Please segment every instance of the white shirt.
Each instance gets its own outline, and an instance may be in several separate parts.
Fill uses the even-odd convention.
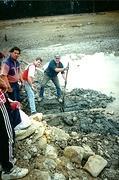
[[[36,68],[34,64],[30,64],[32,65],[29,65],[28,76],[33,77],[34,79],[35,74],[35,70]]]

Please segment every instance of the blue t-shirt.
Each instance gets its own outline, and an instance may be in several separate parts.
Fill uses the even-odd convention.
[[[55,60],[51,60],[46,70],[45,71],[45,72],[48,76],[52,78],[56,76],[58,76],[56,75],[60,72],[56,72],[55,69],[58,68],[63,68],[63,64],[61,62],[57,63],[56,62]],[[62,74],[65,72],[61,72]]]

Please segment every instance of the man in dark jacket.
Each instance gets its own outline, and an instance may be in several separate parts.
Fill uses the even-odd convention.
[[[60,56],[58,54],[57,56],[56,54],[55,59],[51,60],[47,68],[44,72],[44,75],[43,80],[41,84],[40,91],[40,99],[38,100],[42,100],[44,93],[44,89],[49,80],[53,80],[52,81],[54,84],[56,88],[57,93],[57,97],[60,102],[62,101],[61,96],[61,90],[59,82],[58,76],[57,76],[59,72],[61,72],[63,79],[66,80],[65,73],[63,72],[67,70],[67,68],[64,68],[63,65],[60,60]]]

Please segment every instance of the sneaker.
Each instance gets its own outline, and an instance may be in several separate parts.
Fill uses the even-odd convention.
[[[37,114],[37,110],[36,112],[32,112],[31,115],[33,115]]]
[[[12,160],[12,164],[15,165],[17,161],[17,159],[15,158]],[[2,170],[2,165],[0,163],[0,173]]]
[[[32,123],[31,122],[29,117],[25,112],[20,109],[19,111],[20,113],[21,119],[21,123],[19,123],[14,129],[16,130],[14,131],[26,129],[30,126],[31,126]]]
[[[28,169],[24,168],[20,168],[16,166],[15,165],[9,173],[2,172],[1,178],[2,180],[6,180],[17,179],[22,178],[28,174]]]
[[[58,98],[58,100],[61,104],[63,102],[62,98]]]
[[[31,121],[29,120],[30,121],[22,122],[15,127],[14,129],[15,131],[27,129],[30,125],[31,127]]]

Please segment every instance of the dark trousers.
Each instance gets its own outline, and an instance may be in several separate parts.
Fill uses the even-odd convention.
[[[12,121],[12,125],[14,129],[20,122],[21,124],[21,118],[20,114],[19,109],[14,109],[16,110],[11,110]]]
[[[41,84],[39,96],[42,97],[44,96],[44,89],[49,80],[51,80],[54,84],[56,88],[57,93],[57,97],[61,97],[61,90],[58,77],[57,76],[50,78],[52,77],[49,77],[45,72],[43,78],[43,79]]]
[[[20,123],[21,123],[22,120],[21,119],[20,113],[19,109],[14,109],[13,111],[10,107],[10,101],[9,103],[8,98],[6,94],[5,95],[6,99],[7,103],[6,102],[8,109],[9,107],[9,113],[11,117],[10,120],[13,128],[14,128]]]
[[[20,103],[20,93],[19,86],[18,82],[14,82],[16,83],[10,83],[11,86],[13,90],[12,92],[8,92],[8,94],[9,98],[15,101],[19,101]]]
[[[0,105],[0,164],[1,164],[3,169],[5,172],[9,172],[12,168],[13,166],[12,162],[14,157],[13,154],[14,139],[15,135],[13,126],[12,125],[12,118],[10,112],[9,104],[5,103],[5,104]]]

